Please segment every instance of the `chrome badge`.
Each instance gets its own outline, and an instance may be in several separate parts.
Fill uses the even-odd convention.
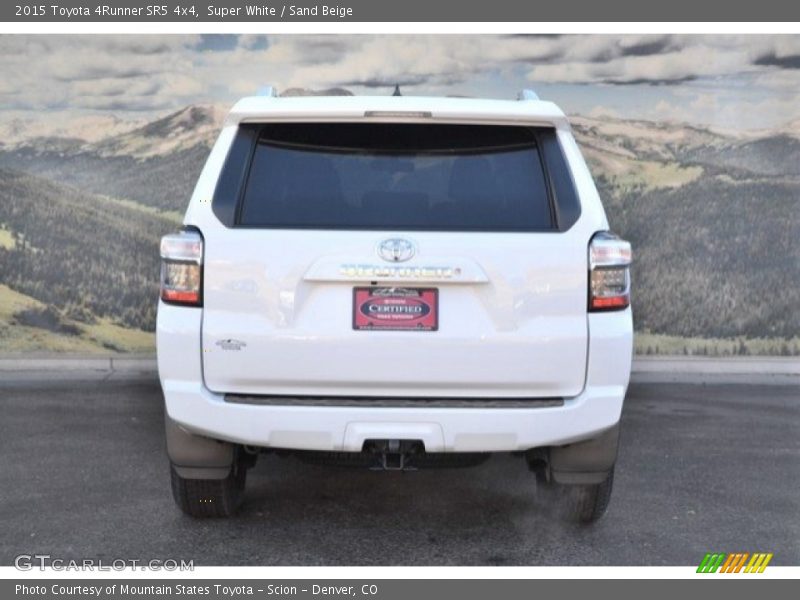
[[[392,238],[381,241],[378,245],[377,250],[378,255],[383,259],[390,262],[403,262],[412,258],[415,254],[415,246],[411,241],[401,238]]]

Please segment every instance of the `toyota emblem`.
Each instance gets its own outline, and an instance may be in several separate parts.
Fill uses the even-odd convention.
[[[407,239],[397,238],[391,238],[383,241],[378,244],[377,251],[378,255],[383,259],[390,262],[403,262],[412,258],[415,254],[415,247],[413,243]]]

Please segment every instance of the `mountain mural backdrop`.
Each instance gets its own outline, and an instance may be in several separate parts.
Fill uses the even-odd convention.
[[[800,163],[800,122],[776,130],[734,133],[677,124],[572,116],[573,129],[596,178],[613,229],[632,242],[635,253],[633,280],[638,353],[800,355]],[[176,227],[226,111],[218,106],[190,106],[150,122],[128,122],[109,117],[86,118],[69,126],[13,121],[0,124],[0,352],[70,351],[83,352],[153,352],[160,236]]]

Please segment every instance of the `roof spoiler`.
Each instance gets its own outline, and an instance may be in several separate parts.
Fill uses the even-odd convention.
[[[540,100],[539,96],[531,89],[526,88],[520,91],[517,96],[517,100],[522,101],[535,101]],[[268,85],[259,88],[256,95],[259,96],[274,97],[278,97],[277,89],[274,86]],[[400,96],[399,85],[395,87],[393,96]]]

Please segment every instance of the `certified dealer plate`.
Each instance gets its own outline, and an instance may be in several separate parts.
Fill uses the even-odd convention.
[[[356,287],[353,291],[353,328],[357,330],[389,330],[434,331],[438,330],[438,289],[432,288],[384,287]]]

